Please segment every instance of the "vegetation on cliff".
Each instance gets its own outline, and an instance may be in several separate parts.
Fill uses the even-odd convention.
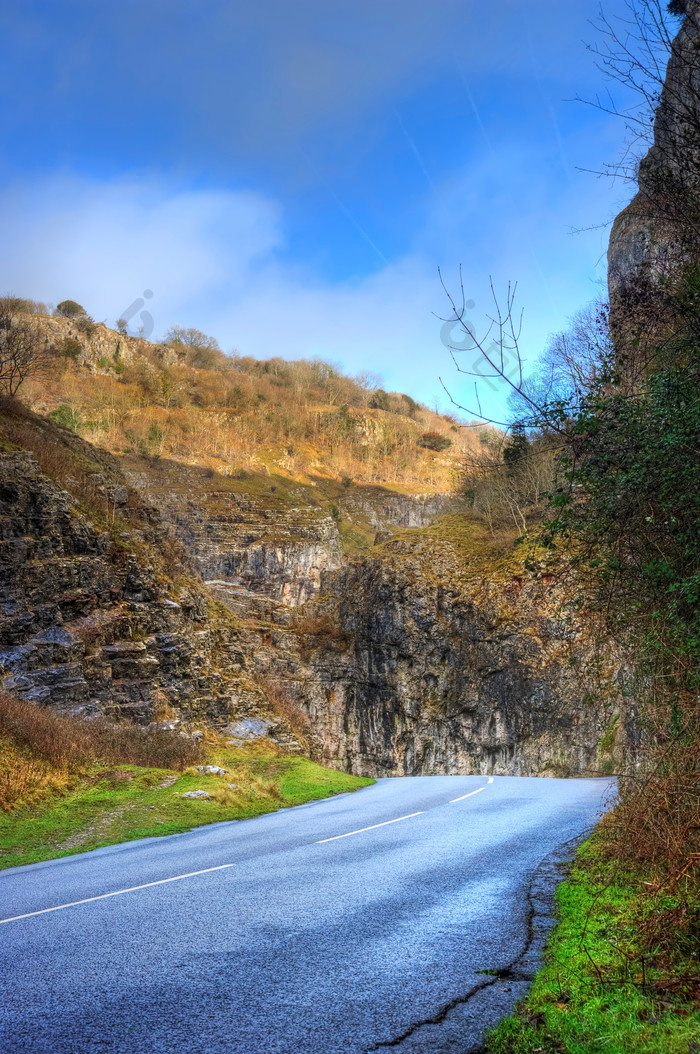
[[[700,712],[700,473],[700,325],[697,173],[700,162],[700,4],[672,5],[671,14],[686,16],[674,41],[657,0],[639,0],[630,6],[641,37],[609,37],[613,50],[605,51],[613,73],[624,80],[624,72],[647,74],[640,87],[644,107],[657,106],[653,146],[640,165],[638,196],[612,229],[610,255],[611,320],[608,338],[597,350],[593,382],[560,398],[516,399],[521,427],[552,440],[558,467],[538,541],[566,558],[581,598],[607,634],[625,643],[636,667],[630,688],[638,728],[635,763],[619,773],[620,803],[605,821],[560,894],[561,923],[549,947],[547,964],[519,1016],[503,1024],[492,1039],[492,1050],[502,1052],[556,1051],[695,1052],[700,1020]],[[651,44],[669,60],[665,84],[657,65],[649,70]]]
[[[429,493],[448,490],[464,452],[478,447],[478,433],[454,417],[436,413],[405,395],[383,391],[380,378],[372,374],[349,378],[337,365],[316,359],[293,362],[278,358],[261,361],[235,354],[225,356],[214,339],[196,330],[173,326],[160,345],[94,323],[84,314],[41,314],[47,307],[17,298],[0,298],[0,392],[15,383],[3,374],[2,346],[30,343],[34,357],[32,368],[24,370],[22,396],[27,404],[114,454],[135,454],[151,458],[168,457],[230,475],[242,471],[271,472],[295,479],[319,478],[399,485]]]

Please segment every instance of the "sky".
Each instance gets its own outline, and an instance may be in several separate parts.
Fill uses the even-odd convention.
[[[0,160],[0,291],[53,303],[71,297],[110,325],[124,313],[157,340],[173,324],[196,327],[216,337],[224,351],[257,357],[323,357],[352,373],[377,372],[388,390],[401,390],[432,406],[450,406],[447,394],[471,412],[474,382],[457,372],[446,346],[457,334],[442,321],[451,311],[437,269],[449,290],[458,292],[460,267],[474,331],[483,338],[491,311],[491,281],[502,301],[511,282],[523,312],[522,349],[529,363],[574,312],[601,292],[609,223],[631,196],[631,188],[594,175],[619,155],[625,130],[618,121],[573,99],[592,96],[606,86],[585,43],[594,40],[598,0],[351,0],[257,0],[256,4],[220,0],[0,0],[4,48],[0,85],[3,113]],[[489,415],[500,415],[506,392],[485,383],[481,397]],[[476,351],[464,348],[455,358],[465,370],[485,371]],[[608,0],[605,12],[614,17],[623,10],[624,0]]]

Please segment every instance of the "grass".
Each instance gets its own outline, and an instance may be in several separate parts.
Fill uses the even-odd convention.
[[[78,777],[42,787],[43,800],[30,800],[11,812],[0,813],[0,869],[38,862],[140,838],[174,834],[217,821],[246,819],[282,808],[357,789],[375,782],[324,768],[304,758],[275,756],[271,745],[250,751],[214,747],[208,750],[205,762],[228,769],[225,775],[202,775],[192,767],[179,774],[172,770],[131,765],[96,764]],[[7,769],[13,749],[7,742],[0,744],[0,767]],[[184,799],[182,793],[202,789],[216,796],[212,800]],[[228,783],[239,785],[233,790]]]
[[[700,986],[698,926],[700,919],[700,895],[696,885],[693,899],[695,913],[679,921],[672,891],[658,891],[647,873],[606,860],[601,835],[596,835],[581,851],[576,867],[557,892],[559,922],[550,939],[544,963],[527,998],[520,1004],[515,1015],[506,1019],[490,1035],[486,1046],[489,1054],[693,1054],[700,1050]],[[645,937],[655,912],[665,914],[674,928],[669,953],[648,945]]]
[[[9,796],[7,802],[0,791],[0,809],[12,808],[17,799],[12,793],[13,785],[19,778],[19,768],[25,769],[23,778],[31,783],[28,771],[31,766],[46,765],[56,771],[75,772],[95,761],[134,764],[144,766],[183,769],[200,761],[201,750],[198,744],[169,730],[148,730],[135,726],[111,723],[103,718],[83,721],[20,700],[4,692],[0,692],[0,733],[16,751],[24,749],[24,755],[17,754],[12,777],[8,783],[6,766],[5,775]]]

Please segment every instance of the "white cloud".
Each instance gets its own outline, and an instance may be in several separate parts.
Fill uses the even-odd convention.
[[[69,297],[82,302],[95,318],[112,323],[147,287],[155,294],[148,304],[158,336],[174,323],[196,326],[218,337],[222,347],[257,357],[319,356],[341,361],[350,372],[369,370],[383,374],[389,388],[402,389],[427,403],[443,396],[438,375],[444,374],[457,395],[466,393],[440,340],[440,322],[432,315],[449,311],[436,274],[440,262],[454,278],[458,261],[464,263],[467,295],[477,301],[474,317],[478,321],[488,309],[488,279],[522,278],[522,302],[529,306],[529,347],[537,351],[544,338],[595,291],[587,286],[600,235],[591,236],[582,247],[564,234],[569,201],[538,200],[540,189],[507,210],[488,193],[499,158],[486,159],[481,170],[464,173],[461,180],[438,191],[427,228],[417,236],[412,251],[359,281],[331,282],[285,259],[284,218],[278,203],[248,191],[180,191],[148,178],[103,182],[66,175],[7,189],[0,196],[0,214],[3,218],[4,251],[0,269],[0,290],[54,302]],[[493,211],[482,208],[477,230],[469,199],[492,203]],[[570,265],[577,253],[581,266]],[[547,261],[538,267],[535,256]]]

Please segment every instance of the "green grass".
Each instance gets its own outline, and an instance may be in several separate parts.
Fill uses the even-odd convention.
[[[324,797],[355,790],[375,782],[325,768],[304,758],[274,756],[223,749],[213,750],[206,762],[228,769],[226,776],[202,775],[187,769],[182,775],[168,770],[140,768],[128,765],[94,768],[63,793],[53,793],[37,804],[9,813],[0,813],[0,869],[38,862],[144,837],[169,835],[222,820],[241,820]],[[218,794],[222,800],[182,799],[184,791],[199,789]],[[239,790],[229,790],[227,783],[239,784]]]
[[[698,977],[698,942],[692,931],[673,935],[671,956],[646,949],[643,943],[644,922],[652,911],[669,911],[669,897],[656,897],[644,883],[645,875],[623,870],[620,866],[601,861],[596,839],[584,846],[575,869],[557,891],[558,924],[549,942],[544,964],[527,998],[521,1002],[515,1015],[506,1019],[487,1037],[488,1054],[690,1054],[700,1040],[700,989],[689,978]]]

